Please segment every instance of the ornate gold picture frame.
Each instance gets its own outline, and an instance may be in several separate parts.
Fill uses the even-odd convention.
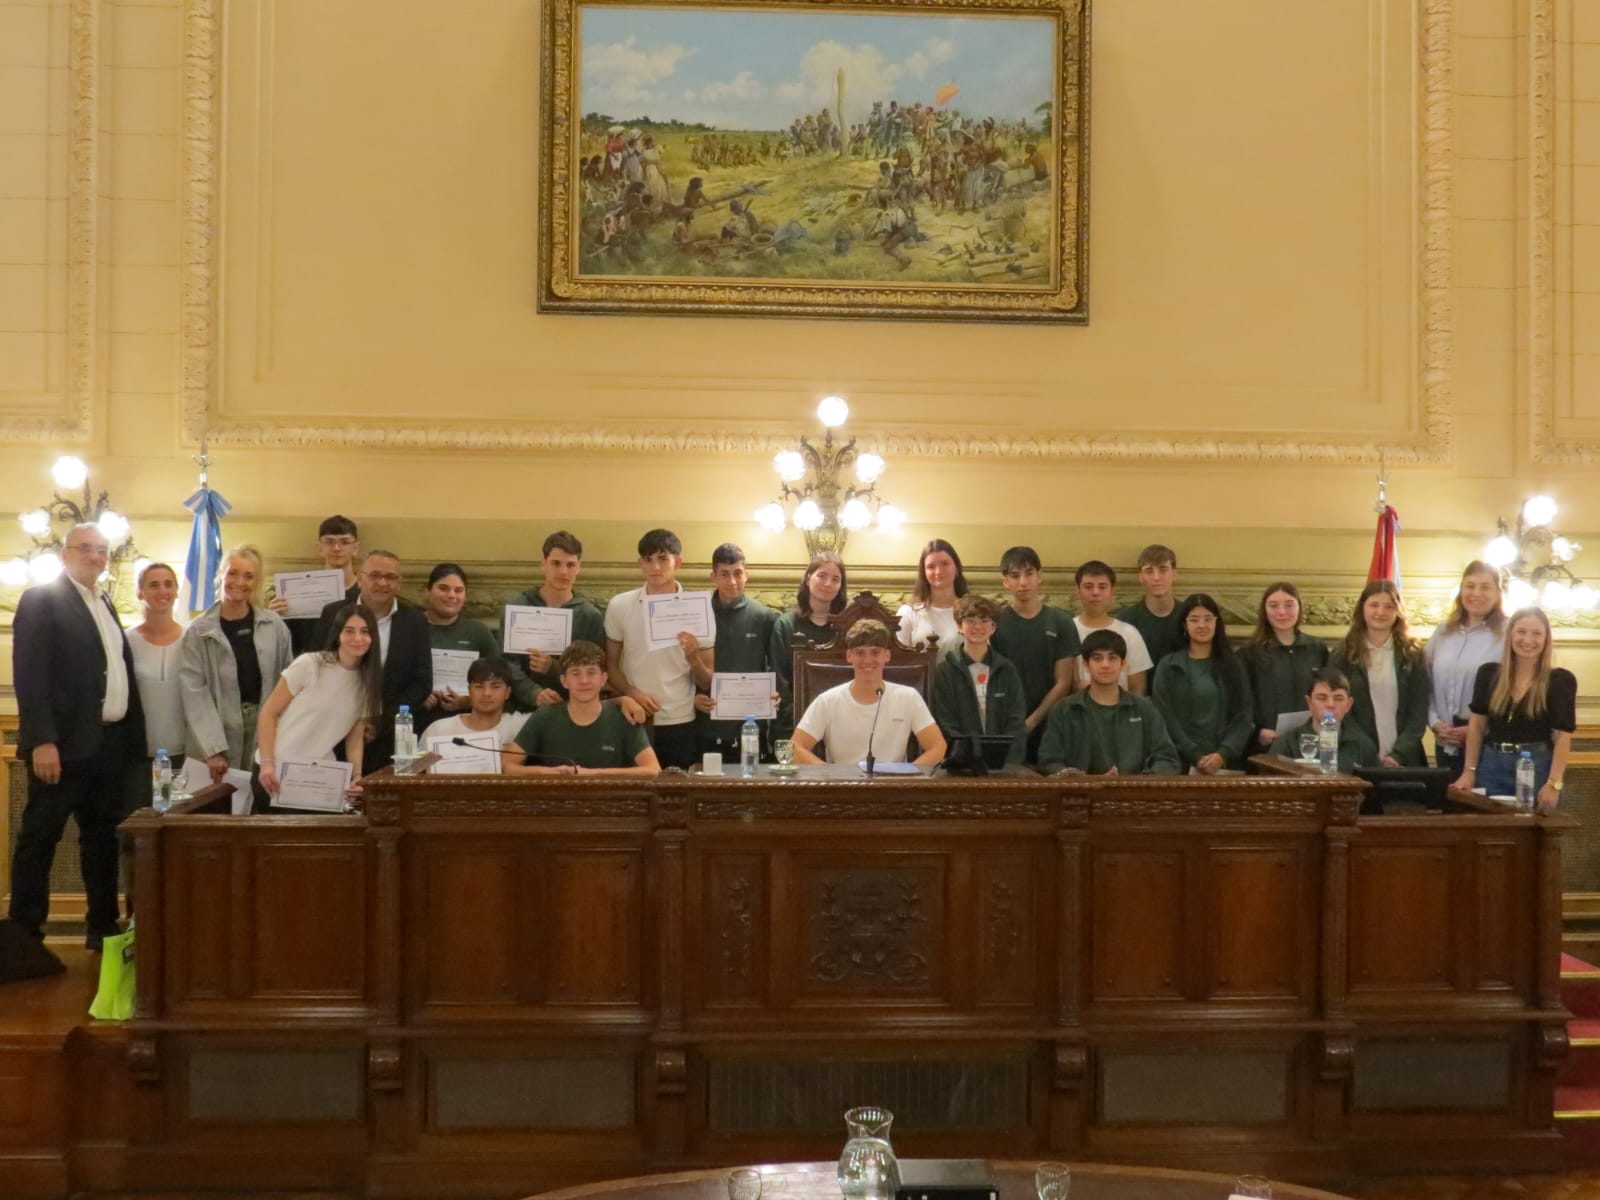
[[[921,0],[626,3],[615,0],[546,0],[543,9],[539,308],[550,312],[821,316],[1087,323],[1088,266],[1089,0]]]

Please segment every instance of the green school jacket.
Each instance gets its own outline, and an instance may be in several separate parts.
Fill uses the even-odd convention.
[[[1091,774],[1104,774],[1113,764],[1121,775],[1156,774],[1176,774],[1183,768],[1158,707],[1152,701],[1122,689],[1110,725],[1110,744],[1106,743],[1106,733],[1087,690],[1074,693],[1052,709],[1039,750],[1039,769],[1046,775],[1070,766]]]
[[[1396,662],[1397,701],[1396,738],[1390,753],[1401,766],[1420,767],[1428,766],[1421,742],[1428,726],[1429,680],[1425,662],[1419,653],[1411,663]],[[1368,676],[1364,663],[1352,663],[1341,656],[1334,656],[1332,664],[1346,673],[1351,685],[1353,707],[1347,719],[1358,724],[1375,745],[1378,737]]]
[[[989,674],[985,712],[981,720],[976,688],[970,673],[973,661],[962,644],[949,650],[936,666],[930,708],[936,721],[947,740],[959,737],[1011,735],[1013,739],[1008,754],[1008,763],[1024,762],[1028,740],[1024,728],[1027,711],[1021,675],[1012,662],[991,648],[988,657]]]
[[[1245,671],[1239,663],[1233,663],[1235,693],[1229,705],[1221,678],[1216,678],[1209,703],[1196,690],[1193,672],[1210,672],[1210,660],[1191,659],[1186,648],[1167,655],[1156,666],[1152,683],[1153,698],[1165,718],[1169,733],[1185,767],[1192,767],[1208,753],[1221,753],[1226,768],[1241,768],[1246,749],[1252,739],[1253,708]]]
[[[1280,713],[1306,711],[1312,672],[1328,664],[1329,651],[1324,641],[1300,632],[1287,648],[1275,640],[1266,644],[1252,642],[1241,649],[1254,701],[1254,722],[1257,729],[1275,729]]]

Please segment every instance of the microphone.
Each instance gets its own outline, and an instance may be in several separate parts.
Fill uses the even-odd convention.
[[[544,765],[569,766],[575,769],[580,768],[580,764],[574,759],[566,756],[538,754],[524,752],[526,759],[537,759]],[[466,748],[479,749],[483,748],[474,745],[462,737],[457,736],[450,739],[451,744]]]
[[[885,692],[885,688],[881,683],[877,688],[875,694],[877,699],[874,716],[869,735],[869,742],[866,757],[866,774],[870,777],[874,776],[875,766],[875,760],[874,745],[876,726],[883,707],[882,702]]]

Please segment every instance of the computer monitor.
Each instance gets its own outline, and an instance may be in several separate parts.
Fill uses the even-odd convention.
[[[946,758],[942,765],[948,775],[981,775],[1005,770],[1013,741],[1012,736],[990,735],[951,738]]]
[[[1447,787],[1452,773],[1448,768],[1421,767],[1355,767],[1353,774],[1371,785],[1365,796],[1360,810],[1362,815],[1401,815],[1431,811],[1441,811],[1445,808]]]

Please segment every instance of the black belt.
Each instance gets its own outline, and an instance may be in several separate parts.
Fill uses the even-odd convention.
[[[1524,750],[1548,750],[1552,748],[1550,742],[1522,743],[1497,742],[1485,744],[1484,749],[1498,751],[1504,753],[1517,754]]]

